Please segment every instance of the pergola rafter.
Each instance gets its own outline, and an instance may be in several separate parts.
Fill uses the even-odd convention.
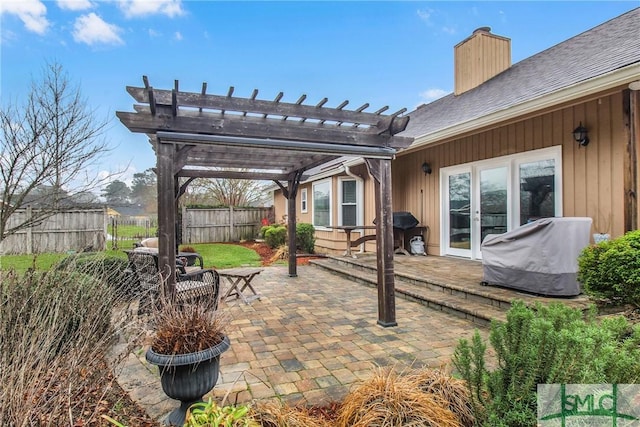
[[[379,316],[378,323],[384,326],[395,326],[395,313],[393,267],[393,244],[390,163],[398,149],[408,147],[414,139],[395,136],[406,128],[409,116],[402,116],[406,109],[385,116],[388,106],[371,113],[365,111],[370,104],[362,105],[353,110],[347,110],[348,100],[333,108],[326,107],[326,98],[315,104],[304,104],[307,95],[302,95],[293,103],[282,102],[284,95],[281,91],[273,100],[257,100],[258,91],[254,90],[249,98],[233,97],[234,87],[230,87],[226,95],[207,95],[207,84],[203,83],[201,92],[182,92],[176,79],[172,90],[158,90],[150,86],[147,76],[143,76],[144,87],[127,87],[127,91],[135,99],[134,112],[116,112],[118,117],[131,131],[147,134],[157,156],[158,196],[159,228],[159,260],[170,294],[175,292],[176,207],[178,199],[190,181],[196,178],[233,178],[276,181],[289,201],[289,276],[297,276],[295,251],[296,207],[297,190],[305,171],[344,155],[365,157],[370,172],[376,183],[376,195],[377,223],[377,241]],[[180,177],[188,179],[181,186]]]

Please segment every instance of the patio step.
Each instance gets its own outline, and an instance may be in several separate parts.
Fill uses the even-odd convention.
[[[395,290],[398,297],[469,320],[481,326],[488,326],[493,319],[505,321],[506,313],[511,303],[498,298],[493,298],[488,291],[484,296],[482,292],[471,292],[458,286],[441,283],[413,276],[409,274],[396,272]],[[377,276],[376,269],[358,261],[342,257],[330,257],[323,259],[311,260],[310,264],[359,283],[372,287],[377,287]]]

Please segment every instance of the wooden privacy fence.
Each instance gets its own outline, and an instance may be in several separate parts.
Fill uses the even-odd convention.
[[[224,242],[231,242],[243,240],[251,240],[256,238],[262,226],[262,222],[265,218],[269,223],[273,223],[274,217],[274,207],[245,208],[229,207],[227,208],[184,208],[182,214],[182,243],[186,244],[197,243]]]
[[[42,220],[30,227],[21,230],[9,236],[0,243],[0,254],[25,254],[93,250],[97,251],[106,249],[106,235],[107,215],[106,208],[97,208],[83,209],[78,208],[62,210]],[[23,222],[28,218],[38,215],[38,209],[26,208],[16,211],[9,219],[9,227]]]

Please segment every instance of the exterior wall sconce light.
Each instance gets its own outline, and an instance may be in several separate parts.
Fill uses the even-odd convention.
[[[583,126],[581,122],[580,122],[579,126],[573,130],[573,136],[576,142],[578,142],[579,146],[587,146],[589,142],[589,139],[587,135],[588,133],[587,129]]]
[[[425,162],[424,162],[421,167],[422,171],[426,174],[424,175],[430,174],[432,173],[432,169],[429,163]]]

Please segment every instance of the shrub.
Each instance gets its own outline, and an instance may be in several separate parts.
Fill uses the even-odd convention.
[[[56,270],[72,270],[80,273],[87,274],[101,281],[113,289],[116,294],[124,298],[131,298],[136,297],[137,283],[137,278],[129,268],[128,260],[114,256],[101,253],[81,253],[79,254],[71,255],[61,260],[56,267]]]
[[[312,224],[306,223],[298,223],[296,227],[296,246],[304,252],[309,254],[314,253],[315,241],[315,229]]]
[[[286,241],[287,231],[286,227],[279,225],[271,225],[273,226],[262,227],[267,229],[264,232],[265,242],[272,248],[276,248],[285,244]]]
[[[578,280],[583,284],[584,292],[588,295],[609,300],[614,303],[625,304],[631,304],[640,307],[640,230],[635,230],[616,239],[589,246],[583,250],[578,259]]]
[[[595,311],[591,310],[584,319],[581,310],[569,308],[559,303],[547,306],[537,305],[535,310],[529,308],[521,301],[515,301],[507,314],[507,323],[492,321],[489,340],[496,354],[497,368],[491,371],[486,368],[485,359],[486,345],[476,331],[471,343],[463,339],[455,349],[453,361],[456,368],[467,382],[472,398],[476,419],[489,425],[515,427],[536,425],[536,384],[577,383],[597,384],[604,383],[636,383],[640,378],[640,325],[632,329],[624,317],[607,318],[599,322],[595,321]]]
[[[60,269],[47,272],[29,272],[21,276],[12,271],[0,273],[0,372],[2,376],[2,386],[0,390],[0,425],[81,425],[93,425],[95,414],[85,414],[84,395],[88,389],[100,395],[105,389],[95,389],[96,382],[108,387],[108,381],[100,382],[100,378],[105,379],[111,374],[104,366],[104,354],[112,344],[116,327],[112,322],[129,322],[125,312],[115,318],[111,316],[118,299],[112,289],[91,275]]]

